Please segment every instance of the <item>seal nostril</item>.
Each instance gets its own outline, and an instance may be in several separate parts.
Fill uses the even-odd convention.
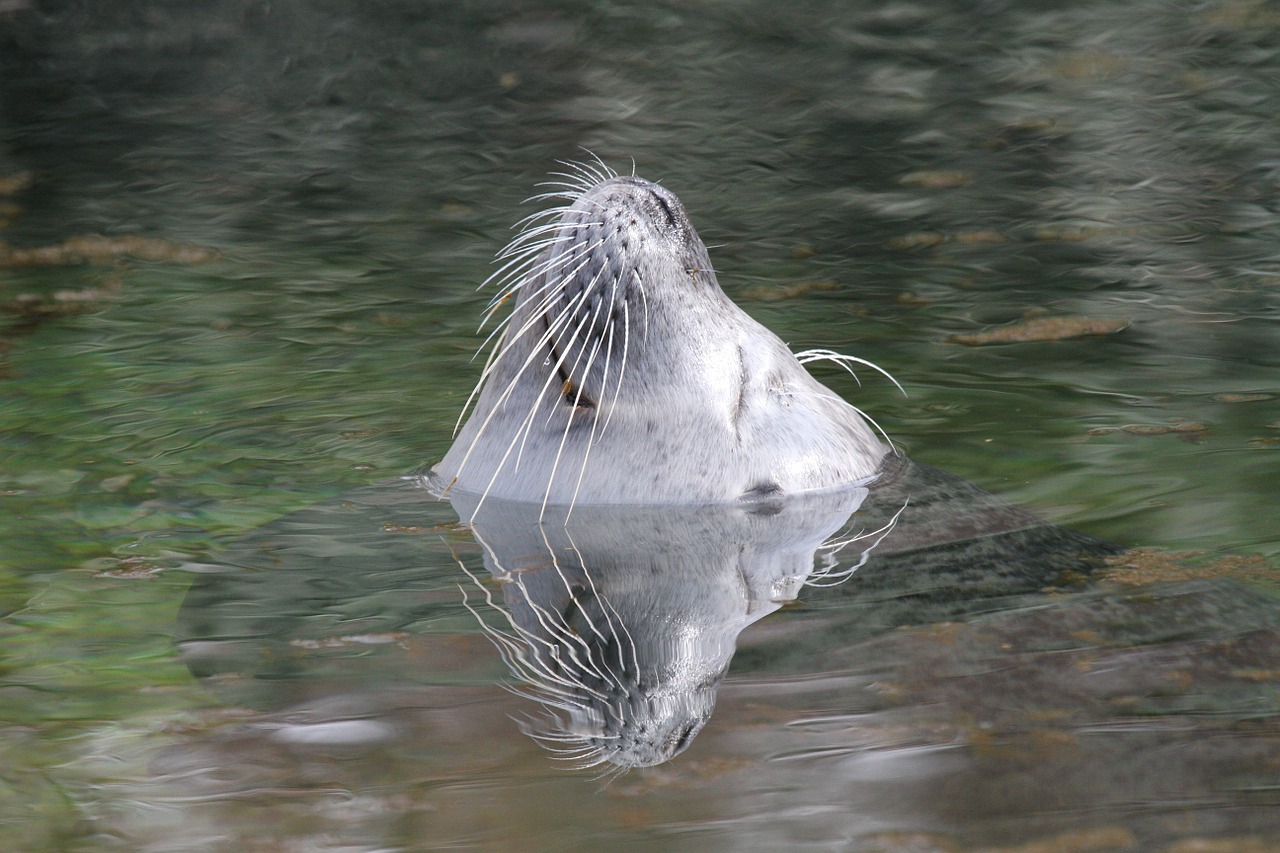
[[[669,203],[662,196],[655,193],[654,196],[664,212],[667,218],[669,225],[673,227],[677,226],[677,220]]]

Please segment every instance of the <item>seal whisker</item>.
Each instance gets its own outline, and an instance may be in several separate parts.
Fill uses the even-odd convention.
[[[558,175],[581,181],[585,190],[605,180],[604,176],[594,170],[590,164],[574,160],[557,160],[556,162],[570,170],[568,173],[562,172],[551,172],[552,175]]]
[[[514,671],[517,667],[514,659],[519,653],[519,645],[512,637],[504,632],[489,625],[470,603],[469,596],[465,587],[459,584],[459,589],[463,596],[463,606],[475,617],[487,639],[495,646],[503,662],[509,669]],[[494,609],[501,611],[490,599],[488,603]]]
[[[521,221],[528,223],[497,253],[496,257],[508,257],[518,251],[525,251],[532,240],[548,233],[561,234],[572,231],[601,225],[602,223],[590,221],[567,222],[563,221],[563,214],[572,210],[572,206],[564,206],[550,209],[547,213],[558,215],[553,221],[536,224],[536,220],[545,217],[545,213],[534,214]]]
[[[910,498],[908,497],[889,520],[879,528],[868,532],[864,530],[853,536],[845,537],[834,536],[819,546],[819,550],[838,552],[849,545],[876,536],[877,542],[886,534],[892,530],[897,523],[898,519],[910,504]]]
[[[530,349],[529,354],[499,398],[499,406],[495,406],[481,425],[473,442],[459,467],[459,472],[464,467],[472,449],[494,416],[498,413],[500,405],[506,401],[517,386],[520,379],[542,350],[554,336],[559,326],[567,324],[569,315],[567,310],[555,319],[554,323],[546,320],[544,315],[540,315],[547,324],[547,330],[539,341],[536,347]],[[519,426],[489,481],[486,485],[475,511],[479,511],[517,442],[521,445],[521,455],[532,424],[537,402],[543,399],[557,373],[551,372],[531,402],[532,407]],[[588,297],[589,291],[584,291],[576,298],[576,302],[580,302]],[[555,366],[556,371],[560,369],[565,356],[561,354]],[[570,341],[570,348],[576,338],[576,334]]]
[[[860,408],[837,397],[841,401],[846,403],[858,416],[871,425],[874,429],[884,440],[894,454],[897,455],[898,451],[892,440],[884,429],[880,425],[877,421]]]
[[[631,667],[629,671],[639,676],[640,666],[636,644],[622,617],[607,598],[600,597],[598,600],[602,601],[607,611],[606,616],[615,637],[619,640],[617,650],[618,667],[621,672],[628,672],[627,663],[622,659],[623,649],[622,637],[626,638],[626,648],[630,649],[631,656],[630,663]],[[609,618],[608,613],[612,613],[614,618]],[[613,627],[615,618],[617,627]],[[621,629],[621,636],[617,633]]]
[[[532,362],[550,346],[554,352],[555,347],[552,343],[561,329],[569,323],[573,315],[582,302],[589,298],[589,293],[584,291],[573,298],[554,319],[548,319],[548,311],[561,296],[561,290],[549,290],[534,312],[514,334],[513,343],[521,339],[540,323],[545,324],[545,330],[538,340],[530,347],[530,352],[508,386],[508,393],[512,384],[518,381]],[[510,345],[504,340],[500,358],[510,352]],[[544,393],[551,380],[555,378],[553,373],[543,387]],[[555,371],[559,371],[562,365],[558,362],[555,366]],[[547,359],[543,364],[550,364]]]
[[[603,175],[605,180],[617,177],[617,173],[613,170],[592,150],[583,147],[583,151],[587,153],[594,161],[593,171]],[[584,166],[587,164],[579,164]]]
[[[590,188],[585,181],[579,183],[576,176],[561,172],[552,172],[551,175],[567,178],[567,181],[543,181],[535,185],[541,187],[563,187],[567,190],[578,195],[585,193]]]
[[[542,533],[544,541],[548,547],[548,553],[553,554],[553,566],[565,589],[570,595],[570,602],[581,615],[585,622],[596,636],[607,644],[607,639],[599,631],[594,624],[590,616],[582,606],[581,600],[575,594],[560,562],[559,556],[551,546],[544,529]],[[597,666],[590,653],[590,647],[578,632],[571,632],[576,640],[587,652],[587,659],[590,664],[589,671],[603,682],[607,684],[612,683],[612,677]],[[588,581],[592,592],[598,595],[593,584]]]
[[[523,218],[513,225],[512,230],[521,227],[523,223],[546,219],[550,220],[557,216],[573,211],[583,194],[582,190],[560,182],[542,182],[536,186],[541,187],[567,187],[563,189],[554,189],[534,194],[524,199],[520,203],[536,203],[544,201],[561,201],[566,203],[546,210],[540,210]]]
[[[595,405],[595,414],[592,420],[591,433],[584,445],[578,480],[569,503],[569,508],[566,520],[571,514],[581,482],[589,462],[591,450],[595,443],[600,415],[600,407]],[[605,337],[596,336],[591,352],[587,359],[586,365],[581,371],[584,383],[590,375],[602,345],[607,341]],[[546,504],[559,462],[563,447],[573,423],[571,417],[566,423],[548,487],[548,494],[544,496],[543,511],[545,513]],[[595,327],[605,306],[604,300],[597,300],[589,321],[591,326]],[[583,398],[583,384],[576,385],[576,395],[574,401],[575,410],[581,406]],[[581,366],[582,358],[585,353],[585,347],[583,347],[569,372],[570,378]],[[588,286],[584,288],[584,292],[592,290],[605,270],[602,266]],[[609,350],[605,350],[604,382],[608,380]]]
[[[583,330],[590,322],[590,316],[582,316],[579,320],[567,342],[562,345],[556,334],[551,333],[544,337],[545,343],[540,343],[539,349],[545,346],[555,358],[551,373],[537,398],[539,401],[555,380],[559,377],[566,386],[572,384],[571,377],[564,369],[564,363]],[[589,300],[589,292],[584,290],[569,303],[556,319],[553,327],[549,323],[549,332],[556,332],[568,325],[583,303]],[[544,426],[550,423],[559,410],[553,406],[549,408]],[[574,407],[582,401],[580,388]],[[532,410],[527,417],[531,418],[534,412]],[[549,358],[543,364],[550,364]]]
[[[627,771],[627,765],[617,762],[614,766],[597,775],[593,781],[601,783],[601,790],[605,789],[609,787]]]
[[[613,170],[592,150],[583,146],[582,149],[592,157],[608,177],[611,178],[617,177],[617,173]]]
[[[537,203],[550,200],[562,200],[568,203],[535,211],[516,221],[508,230],[521,230],[529,223],[542,219],[552,220],[571,210],[581,193],[564,190],[555,190],[531,195],[521,201],[521,204]]]
[[[593,152],[584,148],[586,152],[595,160],[595,164],[578,161],[557,160],[556,162],[572,170],[576,176],[580,176],[585,184],[584,190],[609,179],[616,177],[616,173],[611,169]]]
[[[520,627],[507,612],[494,603],[490,594],[459,560],[464,571],[485,594],[487,604],[505,617],[516,634],[508,634],[489,625],[470,604],[465,588],[459,585],[463,598],[463,604],[476,618],[486,636],[495,647],[508,670],[525,682],[537,686],[540,695],[527,697],[536,701],[564,706],[563,702],[569,702],[573,708],[584,710],[589,707],[577,698],[577,694],[555,687],[556,681],[568,688],[578,688],[582,686],[570,680],[560,679],[544,661],[535,643],[542,642]],[[528,695],[515,688],[508,686],[510,691],[519,695]],[[552,699],[558,695],[561,699]]]
[[[567,283],[590,262],[590,258],[583,258],[577,268],[567,272],[559,279],[547,279],[545,284],[524,295],[524,304],[535,300],[539,301],[527,312],[529,316],[521,330],[511,343],[515,343],[523,332],[529,328],[529,324],[534,324],[552,308],[565,291]],[[490,332],[489,338],[509,324],[517,316],[513,312],[495,325],[494,330]]]
[[[583,687],[571,678],[563,677],[560,673],[561,667],[554,667],[545,659],[551,655],[535,644],[537,638],[529,633],[515,658],[516,664],[507,668],[516,681],[503,684],[508,693],[542,704],[548,710],[557,709],[573,714],[590,714],[601,700],[582,695]]]
[[[831,561],[830,566],[815,572],[805,581],[805,585],[823,588],[835,586],[847,580],[867,563],[872,553],[888,533],[894,529],[902,512],[906,509],[908,503],[904,503],[889,521],[876,530],[868,532],[861,532],[855,536],[839,541],[829,541],[821,546],[819,550],[823,551],[825,557]],[[835,555],[841,550],[851,544],[874,536],[874,541],[861,551],[857,562],[847,568],[835,572]]]
[[[460,476],[479,440],[490,423],[498,414],[502,405],[512,394],[521,378],[556,332],[557,326],[547,321],[547,329],[535,347],[531,347],[527,356],[501,394],[496,405],[491,408],[465,452],[457,469]],[[520,439],[520,432],[517,431],[485,489],[480,502],[475,509],[477,513],[516,442]],[[553,372],[533,400],[537,401],[542,398],[554,376]],[[527,430],[533,414],[532,410],[526,417],[523,428]],[[495,365],[509,350],[504,349],[494,360]],[[522,337],[528,327],[528,325],[516,333],[516,338]],[[563,315],[555,321],[560,324],[567,321]],[[545,315],[539,315],[546,322]],[[581,298],[585,298],[585,290]]]
[[[640,294],[643,310],[644,325],[642,335],[642,345],[647,342],[649,326],[649,307],[645,285],[643,280],[638,271],[633,270],[632,273]]]
[[[551,171],[548,175],[561,177],[578,182],[584,192],[602,181],[601,177],[590,172],[587,166],[578,161],[556,160],[559,165],[566,167],[570,171]]]
[[[543,728],[536,728],[532,725],[525,729],[524,733],[533,739],[544,749],[550,753],[554,761],[579,762],[590,759],[600,752],[601,747],[594,744],[582,734],[572,733],[561,736],[548,730],[543,722]],[[552,725],[560,726],[564,725],[563,721],[553,719]]]
[[[583,446],[582,460],[579,468],[578,477],[574,486],[574,490],[569,499],[568,506],[565,516],[566,521],[572,516],[573,510],[576,505],[579,491],[589,463],[591,450],[594,445],[600,415],[598,407],[592,417],[591,432]],[[540,518],[544,514],[551,496],[550,486],[544,495]],[[565,433],[561,441],[567,439],[569,426],[566,425]]]
[[[562,650],[579,669],[585,668],[575,646],[580,646],[589,653],[589,648],[581,638],[566,628],[562,628],[556,623],[554,615],[526,597],[526,603],[534,614],[543,629],[562,642],[558,645],[537,637],[539,644],[546,647],[552,659],[558,662]],[[558,667],[555,675],[548,669],[544,674],[559,683],[580,689],[601,700],[607,699],[607,694],[595,689],[579,680],[575,681],[557,674],[562,667]]]
[[[558,294],[552,290],[554,283],[549,284],[538,292],[545,290],[550,292],[533,316],[508,339],[509,323],[514,314],[504,318],[486,338],[479,351],[483,351],[495,337],[500,336],[489,352],[480,377],[470,393],[459,417],[459,425],[492,372],[497,369],[500,358],[509,351],[509,347],[521,338],[534,325],[542,318],[545,311],[554,301]],[[538,348],[535,348],[518,371],[499,401],[504,402],[514,386],[536,355]],[[539,342],[539,349],[555,332],[549,328],[543,342]],[[487,418],[476,437],[478,439],[488,422]],[[466,461],[465,457],[459,468],[459,474]],[[489,415],[496,415],[496,410]]]
[[[572,378],[581,365],[585,346],[578,353],[573,365],[566,371],[559,369],[558,373],[563,375],[567,384],[572,382]],[[603,305],[602,301],[597,301],[593,312],[588,316],[583,316],[579,325],[588,324],[593,327],[599,319]],[[579,306],[584,299],[589,300],[589,295],[605,270],[601,268],[595,275],[588,284],[582,290],[578,302]],[[601,339],[597,337],[594,348],[586,366],[580,373],[584,380],[589,376],[592,364],[601,344]],[[576,395],[574,401],[575,408],[581,405],[584,398],[582,383],[575,383],[575,389]],[[576,329],[574,338],[576,341],[577,333]],[[566,314],[571,313],[566,310]]]
[[[575,231],[589,229],[594,223],[585,222],[571,227],[559,227],[537,226],[537,231],[529,232],[525,242],[512,246],[495,256],[495,260],[504,264],[481,283],[480,288],[501,283],[500,293],[511,283],[527,280],[538,275],[537,264],[551,264],[560,259],[543,254],[558,244],[572,244],[576,239]]]
[[[533,736],[540,741],[540,745],[552,754],[553,760],[564,761],[580,761],[595,755],[599,752],[599,747],[584,741],[581,735],[574,734],[559,738],[549,736],[545,733],[540,733]],[[574,745],[571,746],[559,746],[551,745],[558,742]]]
[[[566,515],[566,522],[571,515],[589,462],[591,451],[595,444],[600,417],[600,407],[595,405],[589,438],[583,445],[582,459],[578,476]],[[583,374],[588,376],[599,351],[602,340],[597,338]],[[580,404],[582,399],[582,385],[577,388],[578,393],[574,404],[576,409]],[[562,443],[567,437],[572,421],[567,419]],[[545,512],[546,503],[550,496],[550,487],[544,497],[543,512]],[[606,369],[605,376],[607,381],[607,366],[608,356],[606,351]]]
[[[601,238],[575,252],[556,255],[549,254],[530,263],[529,268],[511,272],[503,277],[501,288],[493,301],[499,303],[506,300],[509,295],[522,290],[540,278],[548,277],[548,288],[554,280],[549,277],[549,272],[580,260],[587,263],[590,259],[590,253],[604,243]],[[547,241],[547,245],[553,245],[563,239],[572,240],[571,236]],[[572,274],[561,278],[560,283],[565,284],[572,278]]]
[[[846,406],[863,420],[870,424],[885,441],[896,455],[897,450],[891,439],[878,423],[861,409],[833,392],[815,392],[793,391],[795,397],[828,400]]]
[[[561,730],[554,730],[546,728],[532,728],[536,725],[545,722],[545,718],[540,720],[529,716],[523,721],[530,726],[528,733],[537,740],[544,743],[549,751],[560,754],[581,753],[591,748],[584,740],[582,734],[567,730],[568,726],[564,726],[564,721],[551,715],[547,715]],[[610,738],[612,736],[601,734],[600,737]],[[572,744],[569,746],[562,746],[558,744]]]
[[[559,354],[553,345],[550,351],[557,356],[554,372],[550,373],[531,403],[531,407],[519,426],[503,459],[504,463],[515,443],[520,443],[520,450],[516,458],[517,471],[523,457],[524,447],[531,430],[538,403],[543,399],[557,375],[562,373],[562,366],[565,358],[582,328],[583,323],[580,322],[569,342],[564,354]],[[559,327],[567,324],[573,311],[567,309],[553,323],[548,323],[548,328],[537,349],[531,351],[531,356],[536,355],[543,347],[548,345]],[[508,393],[514,389],[519,373],[508,386]],[[520,375],[529,367],[529,360],[520,368]],[[579,303],[586,298],[585,292],[574,301]],[[550,413],[554,414],[555,408],[551,406]]]
[[[545,182],[539,185],[559,185],[571,187],[580,195],[586,193],[592,185],[600,182],[590,175],[564,172],[551,172],[550,175],[552,176],[565,178],[567,183],[559,184],[556,182]]]
[[[621,658],[622,638],[619,634],[610,613],[617,619],[630,646],[634,651],[635,645],[626,629],[625,624],[609,599],[598,590],[590,571],[584,571],[583,576],[596,601],[601,602],[603,615],[608,626],[609,637],[605,637],[596,626],[594,622],[588,619],[588,623],[596,635],[607,644],[610,638],[616,641],[619,650],[618,665],[625,671],[625,665]],[[581,553],[573,539],[572,533],[566,525],[564,532],[571,548],[581,557]],[[544,542],[546,536],[544,531]]]
[[[490,275],[482,284],[481,288],[496,280],[523,278],[529,271],[507,272],[523,263],[554,260],[551,256],[543,257],[541,253],[558,244],[572,243],[577,239],[575,232],[588,230],[600,224],[592,221],[569,223],[557,222],[532,225],[512,239],[495,257],[495,261],[505,261],[504,266]]]
[[[544,681],[545,676],[538,672],[509,669],[513,677],[528,685],[528,690],[509,683],[501,685],[507,692],[520,698],[541,705],[551,717],[557,709],[572,715],[590,714],[595,706],[584,700],[572,698],[576,695],[563,688],[552,686]]]
[[[590,257],[582,259],[578,267],[568,272],[558,280],[548,278],[545,284],[525,296],[525,302],[535,299],[541,300],[529,311],[530,317],[517,333],[510,343],[514,343],[551,308],[562,293],[566,284],[590,262]],[[494,337],[507,327],[516,315],[512,313],[502,319],[489,334],[479,349],[484,349]],[[486,314],[485,322],[499,306],[495,306],[492,310]],[[544,274],[547,270],[542,270],[534,279]],[[481,384],[486,377],[482,373]],[[569,257],[565,262],[573,260]]]
[[[500,271],[501,277],[496,275],[489,280],[502,282],[502,291],[516,288],[542,275],[545,271],[570,262],[579,256],[575,253],[557,255],[552,250],[560,244],[575,244],[579,238],[575,232],[588,231],[598,223],[584,222],[570,227],[560,227],[542,234],[532,235],[538,241],[526,246],[517,247],[509,257],[515,258],[506,265],[513,269]]]
[[[507,668],[512,674],[530,687],[533,693],[511,686],[509,691],[551,707],[557,707],[570,712],[590,710],[592,703],[581,695],[585,691],[601,702],[607,698],[605,694],[595,691],[579,681],[561,674],[563,666],[553,666],[550,661],[558,661],[556,654],[558,647],[529,632],[522,632],[522,638],[525,642],[511,658]]]
[[[540,209],[526,215],[511,225],[508,230],[521,231],[530,224],[542,219],[553,220],[572,210],[573,203],[581,193],[572,193],[560,191],[537,193],[522,200],[520,204],[527,204],[556,199],[562,199],[569,203]]]
[[[544,224],[551,224],[573,210],[573,205],[577,200],[580,194],[567,191],[552,191],[532,195],[522,200],[522,204],[540,203],[546,201],[562,200],[567,203],[540,209],[521,218],[511,225],[509,229],[518,232],[517,236],[523,233],[526,228],[533,227],[541,220],[547,220]]]
[[[571,243],[576,237],[571,233],[567,234],[561,233],[566,230],[573,231],[579,229],[575,227],[570,229],[561,228],[555,232],[557,236],[544,239],[540,242],[527,247],[521,247],[518,253],[511,255],[499,254],[496,259],[507,262],[482,282],[478,289],[493,285],[497,287],[497,293],[491,301],[491,305],[502,302],[508,295],[547,270],[568,262],[572,257],[543,257],[543,252],[559,243]],[[582,223],[581,228],[585,229],[591,227],[594,223]]]
[[[526,269],[516,268],[497,282],[498,289],[484,313],[479,328],[484,328],[498,308],[502,306],[511,296],[527,288],[531,282],[546,275],[557,268],[572,262],[576,258],[562,257],[552,261],[538,261],[536,265]],[[550,279],[544,289],[556,286],[554,279]],[[522,265],[529,262],[520,261]],[[505,323],[498,323],[499,327]]]
[[[557,761],[572,762],[571,768],[575,770],[585,770],[599,765],[603,759],[601,747],[589,743],[582,743],[582,736],[575,736],[574,741],[579,745],[569,748],[553,749],[542,743],[543,747],[553,753],[552,758]]]
[[[559,242],[573,242],[575,231],[591,227],[594,222],[567,223],[558,218],[556,221],[537,224],[530,224],[517,234],[495,255],[495,259],[503,260],[518,256],[522,257],[535,256],[542,250]]]
[[[573,766],[575,770],[588,770],[606,763],[608,760],[608,756],[601,748],[596,748],[594,756],[591,760],[584,760],[579,762]],[[606,770],[597,777],[596,782],[601,778],[611,777],[616,777],[615,768],[606,768]]]
[[[463,605],[475,616],[483,631],[498,650],[501,657],[509,670],[515,673],[523,671],[535,673],[540,669],[529,662],[528,655],[531,650],[531,638],[525,630],[515,622],[512,616],[494,602],[491,593],[454,553],[454,559],[463,571],[481,591],[485,597],[486,604],[504,617],[514,633],[509,634],[492,626],[471,606],[465,587],[458,586],[463,595]],[[536,649],[532,653],[537,656]]]
[[[568,604],[562,613],[543,605],[529,592],[524,575],[508,576],[503,582],[518,592],[518,599],[537,625],[533,631],[514,619],[506,609],[497,606],[490,591],[454,553],[455,561],[482,593],[490,610],[497,610],[514,633],[501,632],[482,617],[471,604],[466,587],[459,585],[465,607],[474,615],[516,681],[501,684],[505,691],[541,706],[542,717],[525,714],[512,717],[516,725],[556,759],[574,768],[589,768],[608,764],[629,748],[624,736],[634,712],[627,697],[633,686],[608,664],[607,655],[630,644],[634,654],[634,643],[606,625],[613,625],[617,614],[614,606],[602,597],[588,573],[584,574],[585,587],[576,586],[543,530],[542,536],[559,583],[568,595]],[[583,605],[588,600],[600,603],[603,623]],[[574,564],[583,565],[583,556],[571,539],[568,549],[577,556]],[[477,531],[476,538],[493,560],[492,548]],[[571,611],[580,617],[584,627],[579,631],[569,616]],[[592,680],[598,680],[604,689],[595,688]],[[600,645],[587,641],[594,635]]]
[[[581,259],[579,265],[566,273],[559,279],[548,278],[544,284],[525,297],[526,301],[535,298],[542,300],[529,312],[531,316],[509,341],[504,341],[499,355],[504,353],[543,316],[559,297],[565,286],[590,260],[589,256]],[[516,317],[514,311],[497,324],[481,346],[481,350]],[[535,278],[540,277],[549,271],[549,264],[546,269],[540,270]],[[571,256],[566,256],[564,264],[576,259]],[[479,385],[488,377],[483,373]]]
[[[549,207],[533,212],[516,221],[509,229],[517,232],[498,254],[500,255],[509,253],[513,246],[525,245],[534,229],[544,229],[551,230],[558,224],[565,214],[573,210],[573,204],[569,193],[561,192],[534,194],[521,202],[532,203],[551,199],[562,198],[571,203]],[[539,224],[539,220],[548,220]]]
[[[860,380],[850,366],[850,362],[863,365],[876,371],[888,379],[906,397],[907,393],[900,383],[887,371],[870,361],[854,356],[840,353],[826,349],[810,349],[795,353],[795,357],[802,364],[806,364],[816,361],[829,361],[838,365],[844,369],[861,385]]]
[[[615,348],[616,308],[616,279],[614,279],[609,302],[611,308],[607,320],[604,340],[605,360],[603,367],[600,398],[602,405],[609,397],[608,383],[612,374],[611,370]],[[590,440],[592,445],[598,442],[608,424],[611,413],[601,425],[604,405],[598,406],[593,419]],[[608,403],[610,409],[616,406],[622,378],[620,374],[615,383],[615,391]],[[579,481],[575,487],[574,502],[581,487],[582,475],[580,474]]]
[[[545,512],[558,471],[564,448],[573,425],[573,419],[570,417],[565,419],[565,424],[555,456],[552,464],[546,492],[544,496],[539,518],[541,519]],[[575,330],[572,341],[576,341],[579,331],[591,321],[592,317],[584,316]],[[583,463],[585,465],[590,452],[590,441],[584,446]],[[581,387],[579,385],[578,398],[575,405],[581,400]],[[600,305],[596,305],[596,315],[598,316]],[[590,361],[594,361],[595,353],[593,352]],[[572,512],[572,500],[569,507]],[[583,294],[589,293],[584,289]],[[579,359],[583,353],[579,352]],[[597,352],[599,343],[597,339]],[[562,362],[564,356],[560,356]]]
[[[592,419],[590,435],[585,445],[582,464],[579,471],[579,476],[569,503],[569,511],[570,515],[577,500],[586,472],[590,451],[594,447],[603,431],[601,427],[601,406],[597,405]],[[601,402],[607,394],[613,343],[613,311],[609,312],[606,335],[603,341],[605,345],[605,358],[603,373]],[[598,350],[602,339],[597,339],[596,346]],[[615,391],[613,404],[616,404],[617,396]],[[589,362],[586,373],[590,371],[591,364]],[[594,362],[595,350],[590,361]],[[613,292],[609,303],[612,305]],[[613,290],[616,291],[616,281]]]

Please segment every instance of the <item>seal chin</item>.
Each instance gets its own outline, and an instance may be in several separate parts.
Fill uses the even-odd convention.
[[[508,302],[514,306],[492,337],[496,339],[472,400],[476,404],[446,456],[431,472],[434,488],[546,504],[717,503],[861,483],[875,474],[888,449],[855,408],[812,378],[783,342],[737,307],[720,289],[705,247],[676,195],[656,183],[580,165],[561,191],[547,194],[564,202],[534,218],[501,254],[492,314]]]

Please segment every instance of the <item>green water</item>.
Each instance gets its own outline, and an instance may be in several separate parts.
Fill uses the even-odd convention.
[[[258,712],[195,678],[174,647],[175,622],[198,565],[261,524],[439,459],[477,371],[475,324],[488,295],[474,291],[555,160],[596,155],[676,191],[708,245],[727,293],[796,348],[827,347],[872,359],[898,377],[908,396],[870,374],[862,387],[833,369],[820,377],[874,416],[908,455],[973,480],[1053,520],[1126,545],[1231,555],[1252,630],[1264,631],[1280,545],[1280,332],[1280,166],[1280,17],[1267,2],[865,3],[274,3],[80,4],[0,2],[0,238],[13,250],[63,245],[85,235],[146,237],[156,249],[21,264],[0,252],[0,814],[9,850],[89,850],[468,849],[981,849],[1064,835],[1064,849],[1167,849],[1177,829],[1004,816],[975,824],[935,804],[964,786],[964,773],[897,799],[862,785],[841,801],[782,795],[826,782],[823,762],[774,760],[818,748],[834,716],[876,673],[843,673],[829,685],[792,663],[726,685],[717,718],[684,762],[617,782],[595,801],[597,785],[554,768],[505,719],[520,708],[492,685],[502,671],[458,602],[448,562],[436,562],[423,584],[442,608],[425,625],[460,646],[441,698],[404,727],[438,737],[365,753],[270,754],[270,772],[235,792],[188,790],[162,757],[176,751],[216,765],[224,729]],[[1276,742],[1276,667],[1265,648],[1211,675],[1170,665],[1170,683],[1252,672],[1205,743],[1247,727],[1259,753]],[[1231,809],[1183,832],[1248,843],[1274,832],[1275,773],[1258,760],[1254,777],[1231,782]],[[1127,319],[1127,330],[1107,336],[970,348],[947,338],[1038,315]],[[742,748],[744,732],[818,732],[815,743]],[[761,622],[759,643],[786,642],[786,619]],[[408,642],[404,670],[445,653]],[[1158,642],[1142,632],[1106,636],[1114,647]],[[194,245],[216,254],[192,264],[167,252]],[[1211,783],[1193,795],[1192,807],[1226,795]],[[911,848],[892,832],[935,833]],[[775,768],[742,782],[743,765]]]

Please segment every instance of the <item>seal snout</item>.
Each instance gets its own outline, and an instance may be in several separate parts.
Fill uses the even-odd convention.
[[[601,183],[584,195],[583,200],[598,212],[602,211],[628,219],[627,225],[638,226],[643,222],[654,232],[681,242],[686,241],[692,232],[692,227],[686,211],[677,196],[660,185],[634,176],[620,176]]]

